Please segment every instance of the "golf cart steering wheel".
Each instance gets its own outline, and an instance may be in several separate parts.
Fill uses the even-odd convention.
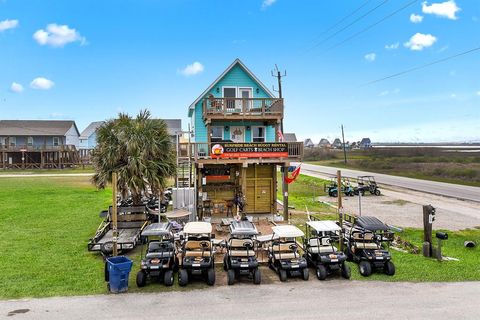
[[[247,241],[248,242],[244,242],[243,245],[245,247],[248,249],[251,249],[252,247],[252,243]]]
[[[290,249],[294,251],[297,250],[298,246],[295,244],[291,244],[289,247]]]
[[[161,242],[160,244],[159,242],[159,247],[162,249],[166,249],[167,248],[167,244],[163,242]]]
[[[209,243],[207,241],[203,241],[199,244],[203,249],[204,247],[204,249],[209,247]]]

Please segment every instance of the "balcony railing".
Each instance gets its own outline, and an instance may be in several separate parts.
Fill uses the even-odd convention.
[[[229,118],[236,119],[240,118],[245,119],[251,118],[252,119],[279,119],[283,118],[283,114],[284,108],[283,99],[277,98],[216,98],[210,97],[203,100],[203,115],[204,119],[213,118],[217,119],[224,118]]]
[[[221,157],[212,153],[212,147],[218,144],[237,145],[242,145],[248,149],[249,146],[256,146],[260,143],[245,143],[237,144],[228,142],[226,143],[219,143],[214,142],[210,143],[179,143],[178,156],[180,158],[186,159],[190,158],[196,160],[202,160],[215,159],[219,158],[224,160],[235,159],[240,159],[251,158],[256,159],[263,158],[276,159],[280,158],[282,159],[299,160],[303,158],[303,142],[268,143],[265,143],[265,145],[277,146],[282,144],[287,146],[285,152],[279,152],[277,157],[275,152],[246,152],[230,153],[229,155]],[[225,150],[227,155],[228,150]]]
[[[0,151],[9,152],[18,152],[22,151],[27,152],[53,151],[76,151],[76,149],[75,145],[17,145],[13,146],[5,145],[0,145]]]

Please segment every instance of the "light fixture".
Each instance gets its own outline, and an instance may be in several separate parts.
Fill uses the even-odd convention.
[[[219,93],[220,91],[219,87],[216,88],[216,93]]]

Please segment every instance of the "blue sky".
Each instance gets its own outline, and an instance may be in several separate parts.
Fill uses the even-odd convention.
[[[329,32],[323,32],[361,5],[364,1],[237,0],[195,1],[191,0],[161,1],[145,0],[97,1],[0,0],[0,110],[2,119],[74,119],[81,130],[91,122],[114,117],[120,110],[132,114],[143,108],[149,108],[155,116],[166,118],[182,118],[186,127],[188,106],[237,56],[270,88],[276,81],[270,74],[275,64],[288,71],[284,83],[284,96],[286,100],[285,131],[294,132],[302,139],[310,137],[316,142],[323,137],[333,138],[339,134],[341,123],[346,127],[346,140],[357,140],[367,135],[375,141],[480,141],[480,51],[398,77],[369,85],[365,83],[480,46],[480,2],[476,0],[436,0],[425,2],[419,1],[355,38],[333,49],[328,49],[388,15],[409,2],[397,0],[370,0],[362,9]],[[328,40],[324,40],[380,4],[379,8]]]

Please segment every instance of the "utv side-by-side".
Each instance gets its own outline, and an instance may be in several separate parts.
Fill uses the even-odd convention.
[[[145,242],[147,248],[145,254],[141,261],[141,270],[137,272],[136,281],[137,287],[142,287],[146,285],[147,279],[157,277],[167,286],[173,285],[174,277],[174,271],[176,271],[178,267],[178,260],[176,253],[174,242],[174,237],[172,231],[172,226],[170,222],[164,223],[153,223],[149,225],[143,230],[141,234]]]
[[[362,276],[370,276],[374,270],[382,270],[385,274],[393,276],[395,273],[395,267],[391,259],[391,255],[388,249],[389,242],[393,241],[393,235],[388,226],[375,217],[366,216],[360,217],[352,217],[344,222],[345,234],[345,240],[347,257],[353,261],[359,264],[359,271]]]
[[[232,285],[234,283],[235,279],[242,275],[251,276],[255,284],[261,284],[261,275],[257,258],[257,253],[256,236],[258,235],[258,231],[253,223],[248,221],[233,221],[230,225],[230,234],[229,238],[226,242],[226,253],[224,257],[224,270],[227,271],[227,277],[228,285]]]
[[[309,271],[307,261],[299,252],[299,245],[297,242],[297,238],[304,238],[304,233],[299,229],[292,225],[281,225],[273,227],[272,245],[268,249],[268,261],[269,267],[278,273],[281,281],[283,282],[287,280],[287,276],[301,276],[305,280],[309,280]]]
[[[319,280],[325,280],[327,276],[339,271],[343,278],[349,279],[351,275],[351,271],[346,261],[347,258],[345,254],[337,249],[334,244],[340,239],[341,233],[341,228],[333,221],[308,221],[306,224],[306,237],[304,243],[305,253],[308,263],[316,269],[316,275]]]
[[[196,275],[204,277],[208,285],[214,285],[215,281],[214,256],[214,252],[212,244],[212,240],[214,237],[211,224],[207,222],[189,222],[184,226],[183,233],[184,233],[181,237],[181,266],[180,266],[178,282],[180,286],[186,286],[188,283],[190,278]]]
[[[354,192],[356,195],[361,194],[362,196],[367,192],[371,193],[369,194],[380,196],[381,192],[378,186],[374,177],[375,176],[359,176],[357,179],[358,186],[355,188]]]

